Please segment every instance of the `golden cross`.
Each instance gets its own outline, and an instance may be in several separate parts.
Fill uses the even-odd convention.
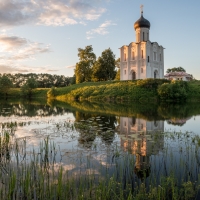
[[[143,13],[143,7],[145,6],[142,5],[140,7],[142,15]]]

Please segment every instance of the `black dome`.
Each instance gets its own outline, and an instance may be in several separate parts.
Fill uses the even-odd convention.
[[[137,20],[134,24],[135,31],[137,28],[145,27],[143,28],[149,28],[150,30],[150,22],[142,16],[144,15],[142,13],[140,19]]]

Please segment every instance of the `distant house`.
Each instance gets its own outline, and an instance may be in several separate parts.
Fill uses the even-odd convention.
[[[193,76],[192,75],[185,72],[169,72],[171,73],[167,73],[164,77],[165,79],[170,80],[178,80],[189,81],[193,79]]]

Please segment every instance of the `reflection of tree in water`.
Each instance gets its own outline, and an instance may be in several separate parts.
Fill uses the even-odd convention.
[[[158,107],[158,111],[163,118],[166,119],[168,124],[176,125],[181,126],[185,124],[191,117],[195,115],[199,115],[200,113],[200,104],[198,103],[183,103],[185,104],[178,102],[180,103],[172,104],[162,104]]]
[[[58,115],[62,115],[66,113],[67,112],[72,112],[68,110],[70,109],[65,109],[67,108],[53,106],[36,104],[28,103],[20,103],[16,104],[8,103],[1,103],[0,106],[0,115],[6,117],[4,116],[9,116],[13,115],[18,116],[27,116],[31,117],[36,116],[45,116]]]
[[[115,135],[115,131],[116,117],[114,116],[100,116],[96,114],[90,114],[86,113],[76,112],[76,123],[75,125],[77,129],[80,133],[79,139],[79,143],[88,146],[86,147],[90,147],[93,145],[92,144],[96,138],[97,137],[101,138],[101,139],[104,143],[109,145],[110,144],[113,142]]]
[[[175,126],[182,126],[190,119],[192,118],[190,117],[186,118],[182,118],[184,119],[178,118],[173,118],[166,121],[168,122],[166,123],[171,124]]]

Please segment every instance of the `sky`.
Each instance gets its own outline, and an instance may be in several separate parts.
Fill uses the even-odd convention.
[[[140,6],[144,4],[144,17],[149,20],[151,24],[149,37],[151,42],[157,42],[165,48],[164,53],[164,65],[165,71],[169,68],[182,66],[188,74],[192,74],[195,78],[200,80],[200,11],[200,1],[176,0],[178,1],[168,0],[94,0],[0,0],[0,73],[45,73],[69,76],[73,76],[76,63],[79,61],[78,55],[78,48],[84,49],[87,45],[92,45],[94,52],[98,58],[104,50],[110,48],[118,59],[119,55],[119,48],[124,45],[128,45],[132,42],[135,42],[135,31],[133,27],[134,23],[140,18]]]

